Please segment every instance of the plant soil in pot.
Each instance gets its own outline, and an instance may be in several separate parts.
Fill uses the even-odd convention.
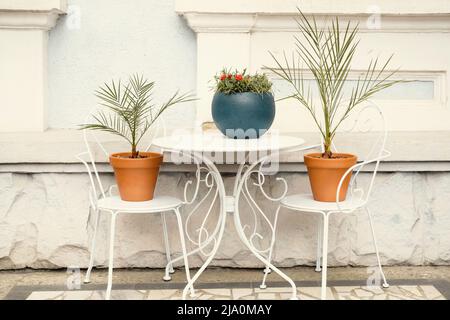
[[[335,202],[337,189],[341,179],[348,169],[357,163],[357,158],[355,155],[344,153],[333,153],[332,158],[323,158],[321,153],[312,153],[304,156],[305,164],[307,168],[313,196],[316,201],[329,202]],[[339,196],[339,201],[344,201],[346,197],[347,191],[351,176],[351,172],[345,179],[341,188]]]
[[[218,129],[226,136],[233,139],[253,139],[258,138],[265,134],[270,128],[273,123],[275,116],[275,103],[273,95],[271,91],[272,85],[265,74],[246,75],[246,69],[241,73],[237,71],[232,73],[224,69],[220,75],[216,77],[216,91],[212,103],[212,117]]]
[[[148,201],[153,199],[155,187],[157,182],[160,166],[163,159],[163,155],[158,153],[140,152],[138,158],[131,158],[132,153],[115,153],[110,156],[110,163],[114,169],[115,176],[121,199],[125,201]]]
[[[163,158],[162,154],[149,152],[139,152],[138,146],[145,135],[166,109],[176,104],[194,100],[192,95],[175,93],[167,102],[158,107],[152,101],[154,82],[150,82],[141,76],[135,75],[130,77],[128,83],[124,83],[112,81],[111,84],[105,84],[95,93],[101,101],[102,106],[108,108],[109,114],[101,110],[93,117],[96,122],[82,125],[82,129],[103,131],[117,135],[128,142],[131,152],[115,153],[110,155],[110,163],[114,169],[118,189],[122,200],[127,201],[147,201],[153,199],[156,184],[160,166]]]

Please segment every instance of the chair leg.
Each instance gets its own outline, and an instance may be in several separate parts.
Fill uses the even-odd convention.
[[[165,213],[161,213],[162,223],[163,227],[163,231],[164,243],[166,252],[167,264],[165,270],[165,274],[163,278],[164,281],[170,281],[171,279],[170,273],[174,273],[173,264],[172,266],[171,259],[170,246],[167,228],[166,218],[166,214]]]
[[[90,259],[88,268],[85,276],[84,283],[90,283],[90,277],[94,262],[95,257],[95,253],[96,241],[98,229],[100,218],[100,211],[96,209],[95,213],[96,215],[94,229],[94,233],[91,241],[91,245],[90,250],[91,250],[90,255]]]
[[[373,224],[371,213],[368,207],[365,207],[366,212],[368,216],[372,234],[373,243],[375,248],[376,254],[379,270],[383,280],[383,284],[381,285],[385,288],[388,288],[389,286],[382,268],[381,261],[377,244],[377,242],[374,229]]]
[[[178,208],[177,207],[174,211],[176,215],[179,230],[181,246],[182,246],[182,253],[183,255],[186,274],[187,282],[190,283],[191,279],[188,261],[188,257],[186,248],[185,237],[182,219],[181,220],[181,215]],[[194,297],[195,295],[194,287],[192,286],[190,287],[191,297]]]
[[[272,259],[273,251],[274,246],[276,237],[276,231],[278,219],[279,212],[282,206],[278,206],[278,207],[275,214],[272,235],[269,252],[268,259],[268,263],[270,264]],[[268,275],[271,271],[271,269],[267,265],[264,271],[264,273],[263,280],[260,286],[261,290],[267,288],[266,284],[266,280]]]
[[[329,219],[329,215],[330,214],[326,213],[323,218],[323,230],[322,251],[322,273],[321,294],[321,299],[324,300],[326,299],[327,283],[327,266],[328,244],[328,239]]]
[[[323,224],[322,217],[323,216],[319,215],[318,225],[317,232],[318,235],[317,240],[317,245],[316,260],[316,264],[315,271],[317,272],[321,272],[321,258],[322,242]]]
[[[113,269],[114,251],[115,227],[117,213],[112,213],[111,216],[110,235],[109,256],[108,278],[108,283],[105,298],[106,300],[110,300],[112,288]]]

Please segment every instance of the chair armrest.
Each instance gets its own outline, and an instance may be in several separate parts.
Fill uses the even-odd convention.
[[[115,189],[117,193],[118,189],[118,186],[116,185],[111,185],[109,188],[108,192],[109,196],[111,196],[112,198],[113,194],[113,190]]]
[[[87,152],[83,152],[78,154],[74,157],[77,158],[80,162],[85,163],[86,163],[86,160],[83,159],[83,156],[90,154]]]
[[[94,181],[94,177],[91,169],[88,163],[83,157],[84,156],[89,155],[89,152],[83,152],[81,153],[80,153],[75,156],[85,167],[88,174],[91,185],[90,189],[89,190],[89,199],[92,207],[96,209],[96,203],[98,199],[98,196],[95,183]]]
[[[343,184],[348,175],[350,174],[356,169],[365,165],[373,163],[378,163],[383,160],[391,156],[391,152],[385,149],[383,149],[383,150],[379,156],[370,160],[364,161],[356,164],[349,168],[344,174],[341,178],[336,192],[336,203],[339,210],[342,211],[342,210],[339,203],[340,203],[339,198],[340,192]],[[377,168],[377,166],[375,170],[379,169]]]

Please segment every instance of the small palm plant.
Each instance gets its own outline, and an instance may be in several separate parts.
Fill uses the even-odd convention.
[[[117,83],[113,80],[110,85],[106,83],[96,91],[96,95],[101,101],[101,105],[107,108],[111,112],[99,111],[98,114],[93,116],[95,123],[81,125],[81,129],[99,130],[111,133],[121,137],[127,141],[131,147],[131,158],[139,158],[140,156],[138,149],[139,142],[158,119],[168,108],[179,103],[183,103],[195,100],[193,96],[189,93],[180,94],[178,90],[168,101],[157,107],[152,101],[155,83],[147,80],[141,75],[134,75],[129,78],[128,83],[124,84],[120,82]]]
[[[392,79],[397,70],[387,72],[392,56],[383,63],[379,62],[378,58],[371,60],[367,68],[357,79],[355,84],[348,91],[348,79],[352,68],[352,64],[359,42],[356,37],[358,32],[358,26],[352,26],[349,21],[343,29],[336,17],[327,28],[319,28],[314,16],[310,22],[299,9],[299,17],[297,21],[300,36],[295,36],[296,50],[290,59],[284,53],[284,59],[279,60],[271,54],[277,66],[269,69],[290,84],[293,90],[293,94],[285,98],[293,98],[309,111],[322,136],[323,142],[323,153],[304,154],[304,160],[307,168],[314,200],[332,202],[345,200],[348,186],[350,179],[350,174],[345,177],[338,196],[337,191],[346,171],[357,163],[357,155],[332,152],[333,140],[340,126],[356,107],[379,92],[394,85],[401,81]],[[318,104],[313,98],[311,85],[305,85],[303,67],[304,64],[313,76],[313,81],[318,90]]]
[[[324,146],[324,152],[321,158],[332,158],[332,142],[338,129],[342,123],[356,107],[379,92],[400,82],[399,80],[391,80],[396,71],[386,72],[392,56],[383,63],[379,62],[378,58],[370,61],[368,68],[360,75],[349,93],[344,88],[350,73],[353,59],[359,42],[356,38],[358,31],[358,26],[351,26],[350,22],[342,29],[338,18],[332,21],[331,25],[324,30],[319,28],[314,16],[310,22],[299,9],[300,14],[297,23],[301,37],[295,36],[296,51],[289,59],[284,53],[284,58],[279,60],[271,53],[276,64],[276,68],[266,67],[277,75],[288,82],[294,90],[293,94],[285,98],[293,98],[309,111],[323,138]],[[319,93],[320,108],[321,114],[317,113],[317,108],[313,101],[313,97],[311,87],[305,85],[304,76],[302,69],[302,64],[306,66],[312,74]]]
[[[131,152],[110,154],[110,163],[114,170],[115,176],[121,199],[125,201],[149,201],[153,199],[156,184],[159,173],[160,166],[163,160],[163,154],[154,152],[139,152],[138,146],[142,139],[152,126],[167,109],[176,104],[195,100],[190,93],[181,94],[177,91],[168,101],[158,106],[153,103],[153,92],[155,83],[149,81],[139,74],[130,77],[127,83],[113,81],[109,84],[105,84],[96,91],[96,95],[107,110],[100,110],[94,117],[95,122],[81,125],[81,129],[99,130],[119,136],[127,141],[131,147]]]

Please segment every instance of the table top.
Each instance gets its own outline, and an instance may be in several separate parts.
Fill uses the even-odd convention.
[[[306,142],[301,138],[292,136],[275,134],[267,134],[258,139],[230,139],[219,133],[204,132],[206,133],[196,133],[181,135],[174,135],[156,138],[153,141],[153,145],[162,149],[177,151],[200,152],[253,152],[268,151],[273,152],[280,151],[284,151],[302,146]]]

